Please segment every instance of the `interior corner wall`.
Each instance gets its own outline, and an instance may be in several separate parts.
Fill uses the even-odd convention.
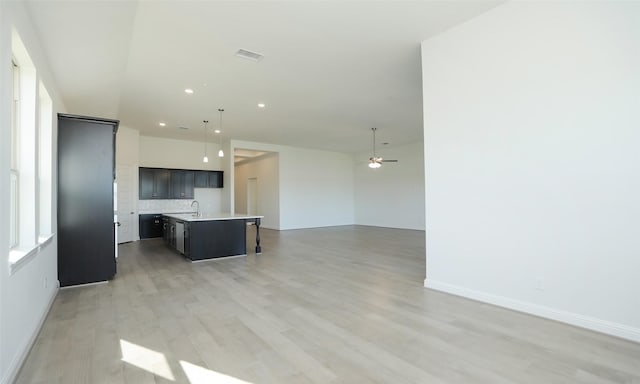
[[[289,147],[285,150],[280,152],[280,229],[293,229],[332,226],[349,225],[354,223],[353,176],[353,168],[351,155],[325,151]]]
[[[425,194],[423,144],[421,140],[417,143],[381,149],[378,154],[387,159],[396,159],[398,163],[384,163],[382,167],[375,169],[369,168],[367,159],[371,156],[370,152],[354,155],[354,192],[355,224],[362,225],[421,230],[425,230]]]
[[[634,340],[640,342],[640,235],[640,113],[640,49],[640,2],[510,2],[422,43],[426,194],[426,286]]]
[[[232,140],[231,145],[232,151],[236,148],[277,152],[279,156],[279,218],[281,230],[332,226],[349,225],[354,224],[354,202],[353,159],[351,155],[341,153],[262,143]],[[233,201],[233,191],[231,191],[231,201]]]
[[[278,153],[272,153],[261,157],[255,160],[236,165],[234,175],[235,213],[248,213],[247,208],[247,189],[248,179],[252,178],[256,178],[257,200],[257,214],[265,216],[262,222],[262,227],[272,229],[280,229],[279,210],[279,157]]]
[[[37,335],[57,292],[57,239],[55,235],[49,243],[42,245],[36,254],[17,270],[10,272],[8,260],[9,240],[9,212],[10,202],[9,183],[4,180],[0,184],[0,247],[3,259],[0,263],[0,383],[7,384],[13,382]],[[18,32],[37,70],[36,76],[45,86],[53,102],[53,158],[57,159],[57,124],[56,113],[65,111],[47,62],[45,53],[41,47],[34,28],[25,8],[25,3],[20,1],[12,2],[0,1],[0,90],[0,171],[4,177],[8,177],[10,170],[10,142],[12,97],[11,92],[11,68],[12,50],[11,45],[12,27]],[[52,204],[52,222],[57,223],[57,212],[56,205]],[[57,172],[54,165],[52,177],[53,186],[57,185]],[[56,190],[54,186],[52,201],[57,201]]]

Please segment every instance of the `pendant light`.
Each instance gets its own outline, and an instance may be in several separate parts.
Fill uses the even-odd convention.
[[[222,133],[222,112],[224,112],[224,109],[220,108],[218,110],[220,114],[219,121],[219,128]],[[220,150],[218,152],[218,157],[224,157],[224,153],[221,147]],[[220,143],[222,146],[222,141]]]
[[[208,120],[203,120],[204,126],[204,154],[203,161],[204,163],[208,163],[207,150],[207,146],[206,137]]]

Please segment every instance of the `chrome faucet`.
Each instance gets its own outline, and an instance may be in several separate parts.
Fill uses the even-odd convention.
[[[191,204],[192,209],[194,204],[196,204],[197,205],[196,210],[196,216],[201,216],[199,208],[199,202],[196,200],[194,200]]]

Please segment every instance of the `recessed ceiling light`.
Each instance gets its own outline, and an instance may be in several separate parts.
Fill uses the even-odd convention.
[[[214,131],[215,133],[219,133],[222,132],[218,129],[215,129]]]
[[[260,108],[265,108],[265,104],[264,103],[260,103],[256,105]]]
[[[165,124],[167,123],[161,122],[160,121],[159,126],[163,127],[167,125]]]
[[[194,92],[194,90],[189,88],[188,88],[183,91],[188,94],[193,94]]]

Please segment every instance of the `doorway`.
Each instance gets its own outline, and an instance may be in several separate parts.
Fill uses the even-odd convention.
[[[134,173],[135,169],[130,165],[116,165],[116,171],[117,193],[116,200],[117,204],[116,209],[116,213],[120,224],[117,228],[117,238],[118,244],[133,241],[134,239],[135,217],[136,219],[135,210],[136,202],[135,198],[134,179]]]

